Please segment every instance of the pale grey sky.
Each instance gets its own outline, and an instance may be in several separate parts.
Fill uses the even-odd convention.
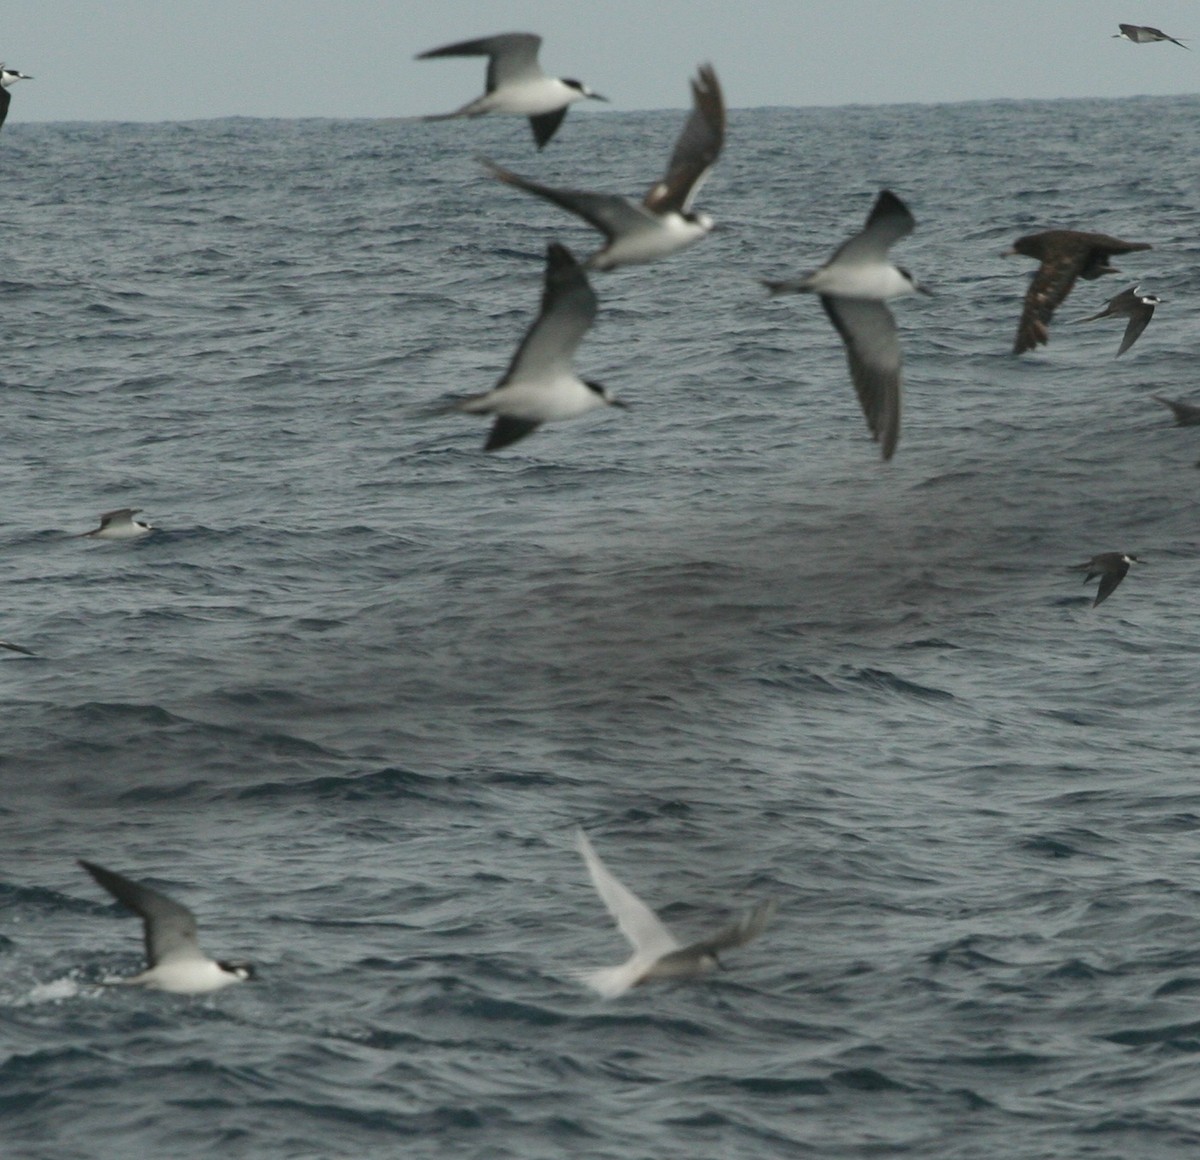
[[[0,59],[37,78],[16,88],[9,123],[69,120],[181,120],[233,115],[269,117],[389,117],[451,110],[483,92],[483,60],[413,61],[416,53],[448,42],[505,31],[534,31],[543,35],[542,63],[550,73],[576,77],[610,98],[617,109],[685,107],[688,77],[699,61],[714,62],[732,107],[1190,93],[1200,91],[1200,0],[472,0],[4,0],[0,12]],[[1195,52],[1170,44],[1136,45],[1111,38],[1120,21],[1154,25],[1181,39],[1195,38]]]

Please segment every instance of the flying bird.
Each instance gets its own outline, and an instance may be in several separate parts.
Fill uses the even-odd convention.
[[[1119,23],[1120,30],[1119,34],[1113,34],[1113,38],[1122,38],[1134,43],[1140,44],[1164,41],[1169,41],[1185,48],[1189,47],[1181,41],[1168,35],[1155,27]]]
[[[819,270],[797,281],[764,281],[771,293],[808,292],[817,294],[827,314],[845,344],[851,376],[872,437],[881,444],[883,460],[891,459],[899,438],[901,406],[901,354],[894,318],[884,303],[887,299],[913,293],[929,293],[908,271],[892,264],[887,256],[890,246],[913,231],[917,222],[898,196],[887,190],[880,192],[861,232],[848,239]]]
[[[1098,576],[1100,580],[1097,594],[1091,607],[1095,607],[1108,598],[1121,582],[1127,573],[1131,564],[1139,561],[1137,556],[1120,552],[1106,552],[1094,556],[1088,561],[1082,564],[1073,566],[1073,570],[1081,570],[1086,572],[1084,584]]]
[[[102,513],[99,517],[100,523],[98,527],[90,531],[79,534],[79,538],[90,537],[101,539],[129,539],[143,536],[154,530],[151,524],[133,518],[143,510],[124,508]]]
[[[581,980],[608,999],[652,980],[693,978],[707,974],[721,965],[718,956],[722,951],[745,944],[762,932],[775,909],[774,901],[762,902],[743,918],[704,940],[682,946],[649,907],[611,874],[595,852],[585,833],[578,829],[576,837],[577,847],[584,860],[593,884],[609,912],[634,949],[633,956],[622,965],[581,973]]]
[[[1098,313],[1075,321],[1087,322],[1110,316],[1127,316],[1128,321],[1124,335],[1116,357],[1123,355],[1135,342],[1145,329],[1153,315],[1156,306],[1163,301],[1153,294],[1139,294],[1139,286],[1135,285],[1108,300],[1106,307]]]
[[[520,176],[488,160],[480,159],[497,179],[552,202],[583,218],[605,236],[606,244],[586,260],[586,267],[605,271],[618,266],[655,261],[693,244],[712,230],[715,223],[709,215],[691,211],[693,200],[722,150],[725,128],[725,106],[720,86],[712,65],[703,65],[692,83],[693,110],[678,138],[663,178],[654,184],[640,203],[619,195],[549,187]]]
[[[8,68],[0,61],[0,127],[2,127],[7,117],[11,98],[8,88],[19,80],[35,79],[17,70]]]
[[[497,416],[483,449],[490,451],[505,447],[535,431],[544,422],[575,418],[604,405],[627,407],[599,383],[578,378],[571,365],[577,347],[594,320],[598,302],[583,270],[568,249],[557,242],[549,244],[540,314],[529,329],[499,383],[490,391],[455,402],[447,410]]]
[[[1113,255],[1152,249],[1149,243],[1127,242],[1102,234],[1063,229],[1056,229],[1022,237],[1003,256],[1022,255],[1036,259],[1040,264],[1028,289],[1013,349],[1013,353],[1020,354],[1048,341],[1048,327],[1054,312],[1070,292],[1077,278],[1093,280],[1105,274],[1119,272],[1107,263]]]
[[[448,45],[418,54],[417,60],[454,56],[485,56],[489,58],[485,94],[451,113],[430,115],[420,119],[430,121],[497,113],[522,115],[528,117],[539,151],[547,144],[559,127],[571,103],[585,99],[608,101],[576,79],[551,77],[542,72],[537,59],[542,37],[527,33],[508,33]]]
[[[211,960],[199,948],[195,916],[189,909],[156,890],[86,860],[79,860],[79,865],[89,873],[97,883],[143,919],[147,969],[134,976],[106,981],[106,985],[140,985],[172,993],[199,994],[215,991],[238,982],[256,978],[254,965],[241,961]]]
[[[1172,400],[1159,395],[1153,395],[1152,398],[1169,408],[1174,414],[1177,426],[1183,426],[1200,425],[1200,406],[1178,400]]]

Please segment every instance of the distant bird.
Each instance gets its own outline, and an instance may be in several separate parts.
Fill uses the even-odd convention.
[[[761,903],[742,919],[704,940],[682,947],[649,907],[611,874],[595,852],[585,833],[578,829],[576,837],[577,847],[584,860],[593,884],[609,912],[634,949],[633,956],[622,965],[581,973],[580,979],[608,999],[652,980],[693,978],[707,974],[720,966],[719,952],[748,943],[763,931],[775,909],[774,902]]]
[[[586,260],[586,267],[605,271],[623,265],[655,261],[693,244],[712,230],[715,222],[708,214],[691,212],[693,200],[722,150],[725,127],[725,108],[721,89],[713,67],[704,64],[698,71],[698,78],[692,81],[693,110],[678,138],[664,177],[653,185],[640,204],[624,196],[548,187],[513,173],[486,159],[481,159],[497,179],[541,197],[583,218],[606,237],[606,245]]]
[[[1178,400],[1171,400],[1163,396],[1153,395],[1152,398],[1169,408],[1174,414],[1177,426],[1183,426],[1200,425],[1200,406]]]
[[[1120,30],[1119,34],[1113,34],[1113,38],[1123,38],[1134,43],[1140,44],[1164,41],[1169,41],[1185,48],[1189,47],[1181,41],[1164,33],[1157,28],[1121,23],[1119,25]]]
[[[1156,307],[1163,300],[1152,294],[1139,294],[1139,286],[1135,285],[1109,299],[1105,309],[1093,315],[1074,321],[1079,322],[1087,322],[1110,316],[1127,316],[1129,320],[1116,357],[1120,357],[1130,348],[1145,329],[1152,317]]]
[[[8,88],[19,80],[35,79],[17,70],[6,68],[0,61],[0,127],[2,127],[7,117],[11,98]]]
[[[79,865],[120,902],[143,918],[147,969],[134,976],[106,981],[106,985],[138,985],[178,994],[200,994],[215,991],[238,982],[256,978],[254,966],[246,962],[208,959],[200,950],[195,917],[189,909],[156,890],[86,860],[79,860]]]
[[[454,56],[489,56],[485,95],[450,113],[429,115],[421,119],[428,121],[500,113],[528,116],[539,151],[554,136],[571,103],[584,99],[608,101],[578,80],[548,76],[542,72],[537,59],[542,37],[527,33],[508,33],[448,45],[419,54],[417,60]]]
[[[523,339],[503,377],[491,391],[453,403],[449,410],[497,416],[483,449],[490,451],[503,448],[532,433],[544,422],[575,418],[604,405],[627,407],[598,383],[576,377],[571,364],[577,347],[594,320],[598,303],[581,266],[567,249],[559,243],[548,244],[541,311]]]
[[[1040,263],[1027,292],[1013,350],[1017,355],[1049,341],[1048,326],[1055,310],[1065,300],[1077,278],[1093,280],[1105,274],[1119,272],[1107,263],[1111,255],[1151,249],[1148,243],[1127,242],[1102,234],[1063,229],[1058,229],[1021,237],[1003,256],[1022,255],[1035,259]]]
[[[0,640],[0,648],[6,649],[12,651],[31,657],[36,655],[32,650],[5,640]]]
[[[915,293],[931,293],[906,270],[890,263],[887,253],[892,244],[911,233],[917,222],[898,197],[886,189],[879,194],[862,231],[845,242],[820,269],[798,281],[764,281],[771,293],[808,292],[817,294],[827,314],[845,344],[851,376],[872,437],[881,444],[883,460],[891,459],[899,438],[901,406],[901,354],[894,318],[884,303],[889,298]]]
[[[103,513],[99,516],[100,524],[96,529],[80,534],[80,538],[91,537],[102,539],[125,539],[136,538],[147,534],[154,529],[149,523],[137,520],[133,517],[143,509],[124,508]]]
[[[1091,607],[1095,607],[1108,598],[1121,582],[1127,573],[1131,564],[1139,561],[1137,556],[1120,552],[1106,552],[1095,556],[1085,563],[1073,566],[1073,570],[1081,570],[1086,572],[1084,584],[1098,576],[1100,580],[1098,591]]]

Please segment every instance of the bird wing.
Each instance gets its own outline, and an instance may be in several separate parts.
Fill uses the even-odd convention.
[[[1146,32],[1150,33],[1156,40],[1169,41],[1187,49],[1189,47],[1181,41],[1162,32],[1162,30],[1148,26],[1144,26]]]
[[[522,340],[501,383],[506,382],[526,369],[543,374],[548,370],[569,371],[572,358],[583,336],[591,326],[597,310],[597,299],[582,268],[567,248],[558,243],[550,243],[548,247],[543,296],[539,315]]]
[[[845,343],[852,380],[872,437],[880,443],[883,459],[891,459],[898,441],[901,409],[901,370],[902,358],[893,317],[885,304],[878,301],[827,296],[820,296],[821,304]]]
[[[1129,311],[1129,319],[1117,356],[1121,356],[1131,347],[1146,328],[1154,313],[1155,307],[1154,303],[1147,303],[1136,297]]]
[[[1128,564],[1123,564],[1118,570],[1101,573],[1097,594],[1091,606],[1095,607],[1108,598],[1124,578],[1128,571]]]
[[[542,149],[554,135],[565,117],[567,112],[567,105],[543,114],[533,115],[527,117],[538,149]]]
[[[1183,426],[1194,425],[1200,425],[1200,406],[1180,401],[1171,400],[1163,396],[1153,395],[1151,397],[1173,411],[1177,425]]]
[[[679,944],[650,908],[610,873],[592,847],[585,833],[580,828],[576,835],[576,845],[587,866],[592,882],[609,912],[627,939],[639,954],[656,957],[679,949]]]
[[[523,78],[541,76],[537,59],[542,37],[527,33],[508,33],[489,37],[454,43],[419,54],[416,59],[427,59],[450,56],[472,56],[487,55],[489,59],[485,90],[490,93],[503,84]]]
[[[626,234],[656,223],[654,218],[642,207],[621,196],[545,186],[514,173],[485,158],[479,159],[498,180],[549,201],[582,218],[603,234],[610,242],[619,234]]]
[[[1013,349],[1015,353],[1020,354],[1048,341],[1048,326],[1054,312],[1070,292],[1087,258],[1087,252],[1073,250],[1062,250],[1044,259],[1034,275],[1026,295]]]
[[[1137,292],[1140,286],[1135,285],[1110,298],[1102,310],[1090,316],[1074,320],[1076,322],[1087,322],[1117,314],[1129,314],[1136,306],[1139,300]]]
[[[34,656],[35,654],[32,650],[5,640],[0,640],[0,647],[29,656]]]
[[[11,101],[11,95],[6,87],[0,87],[0,127],[2,127],[8,113],[9,105]]]
[[[777,907],[773,899],[760,904],[740,919],[722,929],[708,939],[701,940],[685,948],[682,953],[686,954],[690,952],[716,954],[724,950],[743,945],[762,933]]]
[[[484,445],[484,451],[493,451],[510,445],[530,434],[540,426],[540,422],[504,416],[497,416]]]
[[[117,509],[100,514],[100,530],[104,529],[114,522],[131,522],[134,515],[140,512],[142,509],[127,509]]]
[[[848,261],[867,261],[872,262],[884,260],[892,244],[912,232],[916,224],[915,219],[901,200],[888,190],[882,190],[878,196],[862,230],[844,243],[832,256],[827,265],[839,260]]]
[[[708,64],[699,67],[697,78],[691,81],[693,109],[677,140],[664,177],[649,190],[642,204],[656,215],[671,211],[687,212],[721,151],[724,139],[726,118],[723,94],[714,69]]]
[[[148,964],[151,968],[172,959],[189,959],[200,957],[195,917],[189,909],[158,891],[83,859],[78,862],[98,883],[124,905],[143,918],[145,947]]]

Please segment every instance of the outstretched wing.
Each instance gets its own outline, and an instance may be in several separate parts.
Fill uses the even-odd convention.
[[[685,954],[691,952],[716,954],[724,950],[743,945],[762,933],[778,906],[773,899],[760,904],[736,922],[724,928],[708,939],[699,941],[684,949]]]
[[[597,310],[597,301],[583,269],[567,248],[558,243],[549,243],[541,311],[519,346],[502,381],[518,376],[527,367],[531,373],[543,374],[548,371],[569,372],[573,356],[583,336],[592,324]]]
[[[117,873],[82,859],[78,862],[99,884],[119,901],[143,918],[146,955],[150,968],[177,957],[191,959],[200,955],[195,917],[189,909],[163,894]]]
[[[542,37],[527,33],[508,33],[446,45],[420,54],[415,59],[428,59],[451,56],[489,56],[486,84],[486,91],[490,93],[503,84],[541,75],[537,59]]]
[[[673,211],[683,213],[688,211],[699,189],[720,154],[724,141],[726,117],[722,91],[714,69],[708,64],[699,67],[697,78],[692,80],[693,109],[676,143],[664,177],[649,190],[643,203],[647,209],[657,214]]]

